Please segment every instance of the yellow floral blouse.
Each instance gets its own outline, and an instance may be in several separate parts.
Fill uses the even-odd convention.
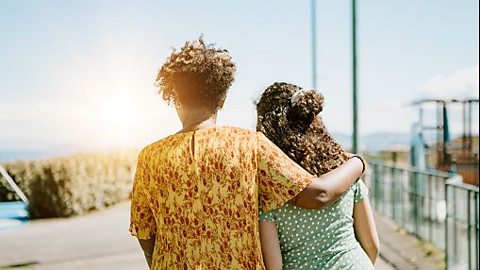
[[[132,193],[130,233],[140,239],[149,239],[156,236],[152,265],[152,269],[264,269],[258,231],[258,204],[266,211],[280,207],[304,189],[311,182],[311,175],[290,159],[261,133],[232,127],[212,127],[191,132],[175,134],[145,147],[139,155]]]

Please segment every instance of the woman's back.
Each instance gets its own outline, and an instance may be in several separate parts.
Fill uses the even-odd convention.
[[[261,133],[230,127],[215,127],[173,135],[148,146],[141,152],[135,180],[131,230],[140,239],[147,239],[156,235],[152,269],[263,269],[258,232],[258,214],[259,194],[261,194],[262,205],[271,208],[280,206],[301,190],[309,183],[311,176],[298,166],[290,168],[294,163],[280,152]]]

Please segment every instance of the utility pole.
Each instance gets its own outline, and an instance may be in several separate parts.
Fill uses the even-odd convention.
[[[317,82],[316,77],[317,79],[316,52],[316,0],[311,0],[311,28],[312,42],[311,46],[312,52],[312,87],[317,90]]]
[[[353,102],[353,123],[352,146],[352,152],[357,154],[359,150],[358,147],[358,119],[357,84],[357,51],[356,45],[357,41],[356,20],[356,0],[352,0],[352,59],[352,80]]]

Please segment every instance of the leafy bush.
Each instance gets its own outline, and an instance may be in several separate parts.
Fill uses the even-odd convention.
[[[32,218],[59,217],[64,217],[82,214],[91,210],[103,208],[129,198],[132,186],[137,154],[133,152],[123,152],[121,153],[99,154],[82,154],[39,161],[20,161],[3,164],[5,168],[29,199],[29,213]],[[20,200],[5,181],[0,181],[0,201]]]

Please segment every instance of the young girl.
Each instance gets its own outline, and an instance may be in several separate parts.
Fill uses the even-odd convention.
[[[378,254],[379,242],[368,197],[368,189],[362,181],[358,180],[341,198],[327,208],[318,210],[310,210],[294,206],[295,202],[267,212],[260,212],[260,233],[264,263],[267,269],[347,269],[372,269]],[[323,97],[314,91],[306,91],[295,85],[283,83],[275,83],[266,89],[257,105],[258,118],[257,129],[263,133],[297,163],[312,174],[318,175],[327,173],[345,162],[350,156],[331,138],[318,114],[323,109]]]

